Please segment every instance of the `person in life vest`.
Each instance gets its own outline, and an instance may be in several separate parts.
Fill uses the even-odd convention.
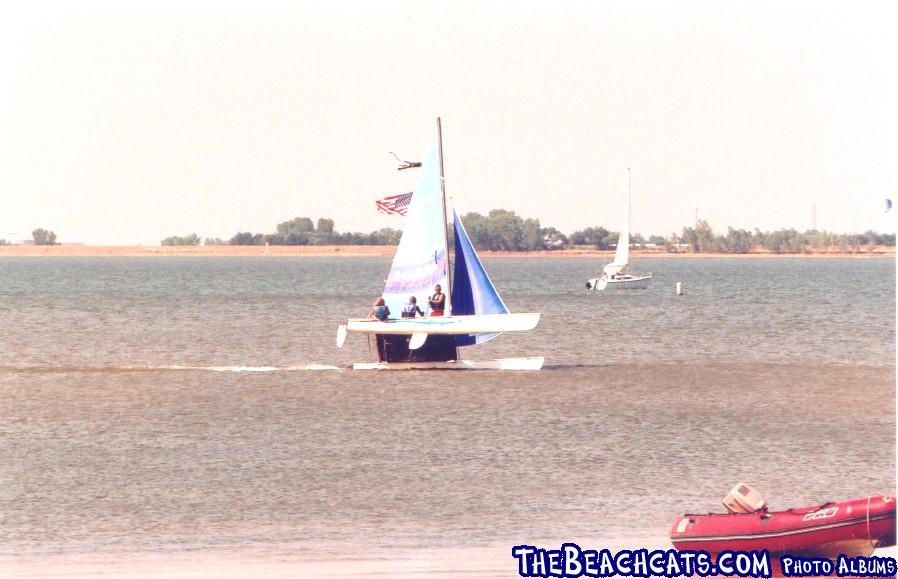
[[[441,287],[438,283],[434,288],[434,294],[429,299],[429,305],[431,309],[431,316],[443,316],[445,308],[445,295],[441,291]]]
[[[424,313],[417,304],[415,296],[411,296],[407,304],[403,308],[401,315],[402,318],[414,318],[419,313],[423,318]]]
[[[384,321],[388,319],[390,315],[389,307],[385,305],[385,300],[380,296],[375,302],[373,307],[371,311],[368,316],[368,318],[375,318],[381,321]]]
[[[375,318],[380,321],[387,321],[390,315],[390,311],[383,298],[379,297],[374,303],[374,305],[367,318]],[[382,362],[388,359],[388,345],[384,335],[379,334],[375,334],[375,342],[379,362]]]

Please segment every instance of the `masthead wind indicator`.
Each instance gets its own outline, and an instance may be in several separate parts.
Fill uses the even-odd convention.
[[[396,154],[392,152],[389,153],[401,164],[397,168],[397,170],[403,170],[411,168],[418,168],[422,166],[422,162],[416,162],[406,161],[398,158]]]

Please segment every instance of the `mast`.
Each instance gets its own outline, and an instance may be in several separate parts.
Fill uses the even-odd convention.
[[[626,272],[629,273],[630,269],[629,264],[629,260],[630,220],[630,211],[631,203],[630,199],[631,195],[631,168],[629,167],[627,168],[628,174],[628,193],[627,200],[626,217],[627,239],[627,256],[628,256],[626,268]]]
[[[447,209],[444,174],[441,123],[441,118],[437,116],[438,144],[439,169],[442,203],[442,208],[444,231],[445,254],[447,263],[446,264],[447,286],[445,290],[446,301],[445,306],[446,315],[451,316],[451,287],[452,283],[449,257]]]
[[[628,227],[629,229],[629,219],[630,205],[631,183],[631,169],[632,168],[628,167],[628,190],[627,207]]]

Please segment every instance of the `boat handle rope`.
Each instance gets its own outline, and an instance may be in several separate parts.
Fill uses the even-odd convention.
[[[837,501],[830,501],[815,507],[809,507],[815,510],[813,511],[808,511],[804,508],[796,508],[794,507],[787,510],[787,512],[794,514],[803,514],[806,512],[812,512],[824,509],[831,505],[835,505]]]
[[[872,496],[869,496],[868,499],[866,513],[868,540],[872,547],[873,543],[870,530],[870,507]]]

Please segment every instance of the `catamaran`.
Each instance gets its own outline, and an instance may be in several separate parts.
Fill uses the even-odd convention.
[[[635,274],[630,272],[629,265],[629,249],[630,241],[629,237],[630,217],[630,170],[628,167],[628,185],[627,204],[623,228],[618,240],[613,262],[604,266],[601,276],[587,280],[586,284],[587,290],[602,291],[606,289],[647,289],[652,277],[652,273],[644,274]]]
[[[450,276],[447,211],[443,166],[441,124],[438,118],[436,136],[421,164],[419,178],[408,206],[401,238],[395,254],[382,297],[391,312],[400,312],[412,295],[420,303],[428,303],[435,285],[446,288],[444,315],[381,320],[369,318],[344,320],[337,328],[337,346],[342,347],[348,333],[375,334],[378,356],[378,362],[353,364],[353,369],[468,369],[539,370],[545,360],[541,357],[511,358],[481,361],[461,359],[459,348],[485,343],[503,332],[531,330],[539,323],[540,313],[511,313],[495,289],[474,248],[457,213],[452,210],[455,262]]]

